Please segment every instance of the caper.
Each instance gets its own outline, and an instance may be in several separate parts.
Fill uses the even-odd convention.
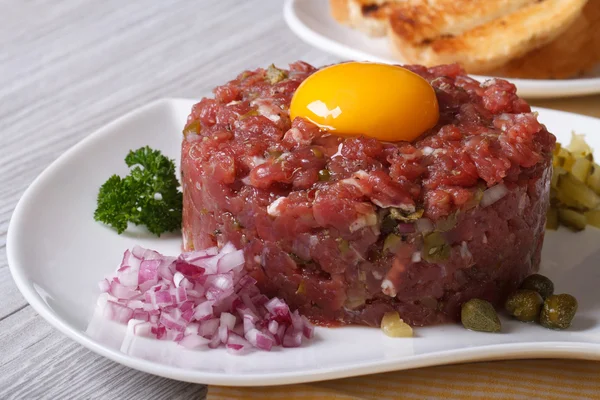
[[[447,242],[442,234],[438,232],[433,232],[424,236],[424,241],[422,255],[423,259],[429,262],[435,263],[442,262],[448,259],[450,256],[451,247]]]
[[[320,158],[322,158],[324,154],[323,153],[319,148],[314,147],[310,149],[312,150],[311,151],[315,157]]]
[[[577,300],[572,296],[568,294],[550,295],[545,301],[540,316],[540,324],[545,327],[551,329],[565,329],[569,327],[576,313],[578,306]]]
[[[326,181],[330,180],[330,173],[327,169],[323,169],[318,171],[318,177],[319,181]]]
[[[542,275],[538,274],[534,274],[529,276],[521,283],[520,288],[521,289],[533,290],[537,292],[545,299],[554,294],[554,285],[552,281],[548,278]]]
[[[523,290],[518,290],[509,296],[505,304],[506,311],[520,321],[525,322],[530,322],[535,321],[539,318],[540,311],[544,301],[540,294],[533,290],[521,289]]]
[[[461,321],[464,327],[473,331],[490,332],[499,332],[501,328],[501,323],[495,309],[490,302],[480,299],[475,298],[463,303],[461,310]]]

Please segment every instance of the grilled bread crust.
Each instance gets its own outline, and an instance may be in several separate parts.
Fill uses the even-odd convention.
[[[429,65],[459,62],[471,73],[481,73],[498,68],[512,60],[521,56],[552,41],[568,29],[580,14],[587,0],[545,0],[541,2],[536,1],[525,5],[526,0],[499,0],[493,4],[510,3],[513,7],[518,1],[522,7],[498,17],[501,12],[498,8],[481,14],[479,26],[461,10],[453,8],[455,14],[440,16],[443,20],[436,22],[432,13],[405,13],[406,8],[395,8],[390,15],[390,28],[388,32],[394,52],[407,62]],[[451,2],[455,8],[459,3],[464,3],[464,8],[472,8],[483,3],[492,4],[490,0],[437,0]]]

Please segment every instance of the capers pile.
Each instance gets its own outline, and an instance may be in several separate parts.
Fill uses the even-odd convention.
[[[510,295],[507,300],[505,306],[508,313],[520,321],[527,322],[532,322],[537,321],[543,326],[550,329],[565,329],[569,327],[576,313],[578,305],[576,299],[572,296],[568,294],[564,294],[554,295],[554,285],[550,279],[542,275],[534,274],[525,279],[518,290]]]
[[[508,297],[505,306],[506,311],[518,320],[524,322],[538,322],[543,326],[550,329],[565,329],[570,326],[578,307],[577,300],[569,294],[554,295],[554,286],[551,280],[542,275],[535,274],[526,278],[518,289]],[[500,332],[501,324],[495,309],[490,302],[479,299],[471,299],[463,304],[461,310],[461,321],[465,328],[476,331],[489,332]]]

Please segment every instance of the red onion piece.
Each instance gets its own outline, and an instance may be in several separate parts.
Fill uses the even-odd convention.
[[[273,320],[271,320],[268,325],[268,330],[274,335],[276,335],[278,331],[279,325],[277,321]]]
[[[411,223],[398,223],[396,228],[399,233],[404,234],[413,233],[415,230],[415,225]]]
[[[236,321],[236,317],[232,314],[224,312],[220,314],[220,322],[221,326],[223,326],[227,327],[227,329],[231,330],[234,328]]]
[[[292,328],[293,327],[288,327],[283,338],[282,342],[282,346],[285,347],[297,347],[301,346],[303,333],[302,331],[297,331]]]
[[[414,225],[418,233],[429,233],[433,231],[434,229],[434,225],[430,219],[426,218],[421,218],[417,220],[416,220]]]
[[[217,331],[220,323],[219,319],[213,318],[215,319],[211,319],[201,322],[199,328],[198,332],[200,336],[207,337],[212,337]]]
[[[189,349],[194,349],[208,345],[210,342],[210,340],[198,335],[199,334],[191,334],[189,335],[185,335],[179,342],[180,345]]]
[[[256,329],[251,329],[245,333],[245,337],[248,341],[253,346],[262,350],[270,351],[274,344],[274,340],[263,333]]]
[[[107,292],[110,290],[110,281],[109,283],[108,279],[104,279],[100,281],[99,281],[98,285],[99,285],[100,290],[102,293]]]
[[[504,197],[508,192],[508,188],[503,184],[498,184],[489,188],[484,191],[480,203],[481,207],[485,208],[493,204]]]
[[[146,337],[152,337],[156,336],[152,333],[153,324],[149,322],[142,321],[138,321],[135,319],[130,321],[137,321],[134,325],[133,328],[133,334],[137,336]]]
[[[314,335],[314,327],[306,317],[302,316],[301,317],[302,319],[304,324],[303,325],[303,334],[307,339],[311,339]]]
[[[251,347],[251,344],[247,340],[240,336],[234,333],[230,333],[226,346],[228,352],[235,354],[239,354]]]
[[[126,324],[133,316],[133,310],[123,305],[118,303],[111,300],[107,300],[104,310],[104,316],[109,319],[118,322]]]

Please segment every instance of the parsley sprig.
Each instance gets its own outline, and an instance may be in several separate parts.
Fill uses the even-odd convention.
[[[120,234],[126,230],[128,222],[138,225],[145,225],[150,232],[159,236],[163,233],[181,229],[182,213],[182,194],[179,190],[179,183],[175,174],[175,168],[174,161],[162,155],[160,151],[151,149],[147,146],[134,151],[130,151],[124,160],[130,169],[130,174],[123,178],[117,175],[113,175],[102,185],[98,194],[97,208],[94,214],[95,220],[112,226]]]

